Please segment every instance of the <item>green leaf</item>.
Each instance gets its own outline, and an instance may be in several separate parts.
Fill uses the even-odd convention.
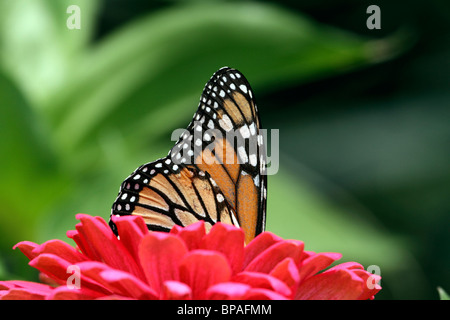
[[[338,252],[344,254],[341,262],[348,261],[355,261],[369,265],[379,265],[382,273],[388,271],[397,271],[405,265],[410,266],[411,270],[416,267],[416,263],[400,239],[388,233],[370,216],[368,212],[357,206],[345,209],[337,205],[302,180],[294,179],[292,175],[288,175],[285,170],[281,169],[276,175],[268,176],[268,191],[267,230],[286,238],[301,240],[305,242],[305,250],[325,252]]]
[[[395,50],[385,42],[383,53],[371,50],[370,41],[336,29],[318,24],[307,18],[267,4],[246,2],[238,3],[193,4],[176,6],[149,15],[112,34],[90,52],[72,75],[72,82],[62,91],[51,99],[52,121],[58,143],[69,153],[92,141],[102,130],[113,128],[122,136],[127,136],[130,141],[143,141],[141,137],[159,138],[159,134],[171,131],[178,126],[185,126],[186,118],[194,113],[202,87],[210,75],[220,67],[227,65],[240,69],[245,73],[255,90],[275,90],[290,83],[297,83],[342,72],[376,62],[391,56]],[[144,147],[138,142],[137,148]]]
[[[77,66],[82,53],[92,36],[94,16],[98,5],[98,0],[74,0],[69,2],[48,0],[17,0],[13,1],[0,1],[0,61],[5,71],[20,84],[21,88],[31,101],[34,107],[44,106],[48,103],[47,98],[65,86],[66,81]],[[71,5],[76,5],[80,7],[81,13],[81,30],[69,30],[67,26],[67,20],[70,16],[66,9]]]
[[[6,217],[0,224],[0,230],[3,239],[13,239],[19,241],[26,237],[33,237],[35,223],[40,217],[40,213],[52,200],[59,193],[56,186],[60,179],[56,157],[48,143],[47,133],[36,114],[13,83],[0,73],[0,94],[1,100],[0,119],[0,174],[2,181],[0,188],[1,217]],[[10,249],[13,243],[8,245]]]
[[[437,288],[439,294],[440,300],[450,300],[450,296],[449,295],[445,290],[440,287]]]

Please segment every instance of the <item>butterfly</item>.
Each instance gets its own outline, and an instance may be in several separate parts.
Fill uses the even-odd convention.
[[[232,224],[243,229],[245,234],[245,242],[248,243],[265,228],[267,184],[265,143],[258,112],[250,85],[241,72],[228,67],[224,67],[215,72],[205,85],[198,108],[191,122],[166,157],[140,166],[122,183],[117,197],[112,207],[111,215],[135,215],[143,217],[149,230],[168,232],[175,225],[185,226],[200,220],[204,220],[207,231],[217,222]],[[117,236],[117,228],[110,217],[109,224]]]

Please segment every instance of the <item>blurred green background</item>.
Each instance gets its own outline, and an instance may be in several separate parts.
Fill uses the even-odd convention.
[[[82,212],[107,218],[122,181],[138,166],[167,154],[173,143],[169,138],[173,130],[187,125],[196,109],[204,84],[217,69],[226,65],[236,68],[245,74],[254,89],[263,126],[268,129],[279,129],[280,167],[278,174],[268,177],[268,202],[267,229],[283,237],[303,240],[307,250],[342,252],[344,261],[355,261],[380,267],[383,288],[377,299],[438,299],[437,285],[450,290],[450,122],[450,7],[448,1],[364,1],[358,0],[274,1],[0,0],[0,279],[37,279],[37,274],[20,252],[11,250],[13,245],[22,240],[41,242],[54,238],[66,239],[65,232],[75,227],[75,213]],[[366,8],[373,3],[381,8],[381,30],[368,30]],[[67,7],[74,4],[81,9],[81,29],[69,30]]]

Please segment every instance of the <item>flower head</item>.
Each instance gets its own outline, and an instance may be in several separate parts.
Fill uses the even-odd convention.
[[[18,243],[14,248],[19,248],[30,260],[29,264],[40,271],[44,278],[49,279],[58,286],[24,281],[0,281],[0,298],[5,299],[371,299],[381,288],[377,283],[381,277],[366,272],[360,264],[352,262],[340,264],[321,272],[342,256],[336,253],[316,253],[304,250],[303,241],[285,240],[269,232],[262,233],[245,246],[243,230],[230,225],[217,223],[206,234],[204,223],[199,222],[184,228],[176,226],[169,233],[149,232],[142,218],[135,216],[113,217],[119,233],[117,238],[102,218],[79,214],[76,230],[67,232],[68,237],[76,241],[76,248],[60,240],[51,240],[40,245],[26,241]]]

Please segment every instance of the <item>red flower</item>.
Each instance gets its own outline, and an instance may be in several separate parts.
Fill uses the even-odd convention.
[[[40,271],[45,278],[59,286],[22,281],[0,281],[0,298],[5,299],[371,299],[381,288],[376,283],[380,280],[379,276],[366,272],[361,265],[353,262],[341,264],[319,273],[340,257],[338,253],[316,253],[303,250],[303,242],[283,239],[269,232],[262,233],[245,247],[243,230],[226,224],[216,223],[207,234],[202,221],[184,228],[175,226],[170,233],[149,232],[142,218],[133,216],[114,217],[120,238],[116,237],[102,218],[79,214],[76,229],[66,234],[77,243],[77,249],[60,240],[51,240],[40,245],[27,241],[21,242],[16,245],[30,260],[29,264]]]

